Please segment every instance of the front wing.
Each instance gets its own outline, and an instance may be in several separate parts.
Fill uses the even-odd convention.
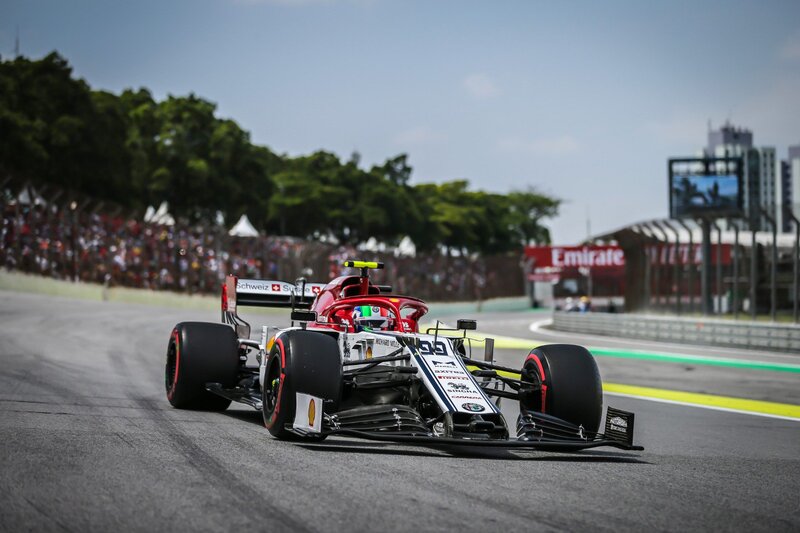
[[[440,437],[420,435],[408,435],[385,433],[378,433],[346,429],[335,429],[328,431],[323,431],[321,435],[338,435],[355,437],[375,441],[425,445],[490,447],[516,449],[529,449],[545,451],[575,451],[592,448],[607,446],[624,450],[637,451],[644,450],[643,446],[629,444],[619,441],[606,438],[595,440],[538,439],[534,440],[516,439],[494,439],[490,440]],[[297,431],[298,435],[306,433]]]
[[[517,421],[517,438],[491,438],[486,435],[459,433],[451,436],[435,435],[417,413],[408,407],[385,405],[351,410],[325,416],[325,422],[316,434],[324,436],[340,435],[378,441],[435,446],[467,446],[529,449],[555,451],[573,451],[606,446],[626,450],[643,450],[644,448],[633,443],[634,414],[611,407],[607,408],[605,429],[603,433],[586,433],[583,428],[544,413],[528,412]],[[305,429],[296,426],[288,429],[303,436],[310,433]]]

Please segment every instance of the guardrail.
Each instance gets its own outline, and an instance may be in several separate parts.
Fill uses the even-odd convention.
[[[561,331],[680,343],[759,349],[794,353],[800,356],[800,326],[746,322],[737,322],[725,320],[700,318],[686,318],[620,314],[554,312],[552,328]]]

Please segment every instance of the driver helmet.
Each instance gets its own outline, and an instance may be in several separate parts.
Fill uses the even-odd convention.
[[[389,310],[374,306],[364,305],[362,306],[356,306],[353,311],[353,323],[357,331],[364,330],[382,330],[388,328],[389,320]]]

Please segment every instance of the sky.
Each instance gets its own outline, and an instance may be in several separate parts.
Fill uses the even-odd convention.
[[[796,0],[589,1],[311,0],[0,0],[0,55],[13,58],[17,28],[21,54],[36,59],[56,49],[93,88],[119,92],[127,88],[149,87],[156,98],[192,93],[216,103],[219,116],[233,119],[251,134],[252,141],[294,156],[324,149],[346,159],[358,151],[364,168],[406,152],[414,169],[412,183],[467,179],[473,188],[502,193],[532,188],[564,200],[558,217],[549,222],[554,243],[567,244],[638,221],[668,216],[667,158],[694,155],[705,145],[709,123],[714,129],[727,122],[753,130],[755,145],[777,147],[779,158],[786,158],[787,145],[800,144],[800,3]]]

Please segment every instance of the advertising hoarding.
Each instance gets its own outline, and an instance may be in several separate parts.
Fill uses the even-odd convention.
[[[557,268],[577,268],[586,267],[603,269],[625,266],[624,252],[620,247],[611,245],[603,246],[594,245],[590,246],[530,246],[525,248],[525,256],[534,259],[534,268],[552,267]]]

